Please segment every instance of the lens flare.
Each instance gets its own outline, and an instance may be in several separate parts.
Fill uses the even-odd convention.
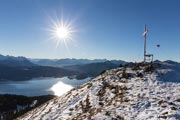
[[[69,36],[69,32],[67,28],[63,27],[60,27],[56,29],[56,33],[58,38],[61,39],[65,39]]]
[[[68,50],[68,44],[71,42],[73,33],[76,31],[73,29],[72,22],[63,20],[63,16],[60,20],[58,19],[51,19],[52,25],[51,23],[50,29],[47,30],[50,32],[50,39],[54,40],[56,43],[56,48],[57,46],[58,48],[59,44],[64,44]]]

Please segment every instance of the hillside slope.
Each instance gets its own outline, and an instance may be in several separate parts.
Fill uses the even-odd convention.
[[[84,84],[77,88],[75,88],[60,97],[56,98],[33,110],[18,119],[27,120],[51,119],[56,120],[90,120],[88,119],[98,120],[143,120],[149,119],[154,120],[160,119],[175,120],[180,119],[180,83],[178,80],[179,78],[175,76],[179,69],[174,66],[180,66],[170,63],[159,63],[152,66],[148,65],[136,64],[130,68],[130,67],[125,68],[125,67],[109,70],[101,75]],[[168,80],[162,81],[167,77],[172,76],[172,78],[176,78],[176,81],[171,80],[167,81]]]

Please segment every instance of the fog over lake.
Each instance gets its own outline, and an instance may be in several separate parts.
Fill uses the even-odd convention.
[[[51,94],[57,95],[59,96],[65,93],[71,89],[80,85],[81,84],[86,82],[90,80],[90,78],[87,78],[82,80],[70,79],[66,77],[62,77],[64,78],[35,78],[31,80],[23,81],[14,81],[6,80],[0,81],[0,94],[15,94],[19,95],[34,96],[44,95]]]

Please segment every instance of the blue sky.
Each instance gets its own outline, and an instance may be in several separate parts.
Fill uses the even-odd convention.
[[[147,40],[147,52],[155,54],[155,59],[165,60],[169,59],[177,61],[180,61],[179,51],[180,53],[180,13],[179,15],[180,7],[180,0],[104,0],[33,0],[0,0],[0,53],[4,55],[24,56],[32,58],[84,58],[93,59],[97,58],[120,59],[130,61],[141,61],[143,58],[143,37],[142,35],[145,22],[147,25],[149,30]],[[72,22],[72,26],[76,31],[73,35],[72,39],[68,44],[68,49],[62,44],[57,47],[54,41],[50,39],[50,32],[46,30],[53,26],[52,25],[51,19],[56,20],[63,17],[64,21]],[[161,44],[160,48],[155,47],[157,44]]]

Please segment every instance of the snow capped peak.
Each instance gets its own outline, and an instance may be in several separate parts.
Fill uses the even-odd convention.
[[[88,82],[78,87],[73,89],[67,93],[61,96],[51,100],[45,104],[29,112],[23,116],[17,119],[30,120],[37,120],[41,119],[45,120],[47,119],[60,120],[87,120],[91,119],[96,120],[143,120],[153,120],[162,119],[173,120],[180,119],[180,82],[178,81],[174,82],[173,80],[175,76],[167,82],[164,77],[169,73],[172,78],[171,73],[173,71],[179,72],[179,69],[162,63],[155,63],[155,65],[138,63],[130,67],[122,67],[115,69],[109,70],[105,72]],[[180,76],[176,76],[177,81],[180,77]],[[177,75],[176,73],[172,75]]]

